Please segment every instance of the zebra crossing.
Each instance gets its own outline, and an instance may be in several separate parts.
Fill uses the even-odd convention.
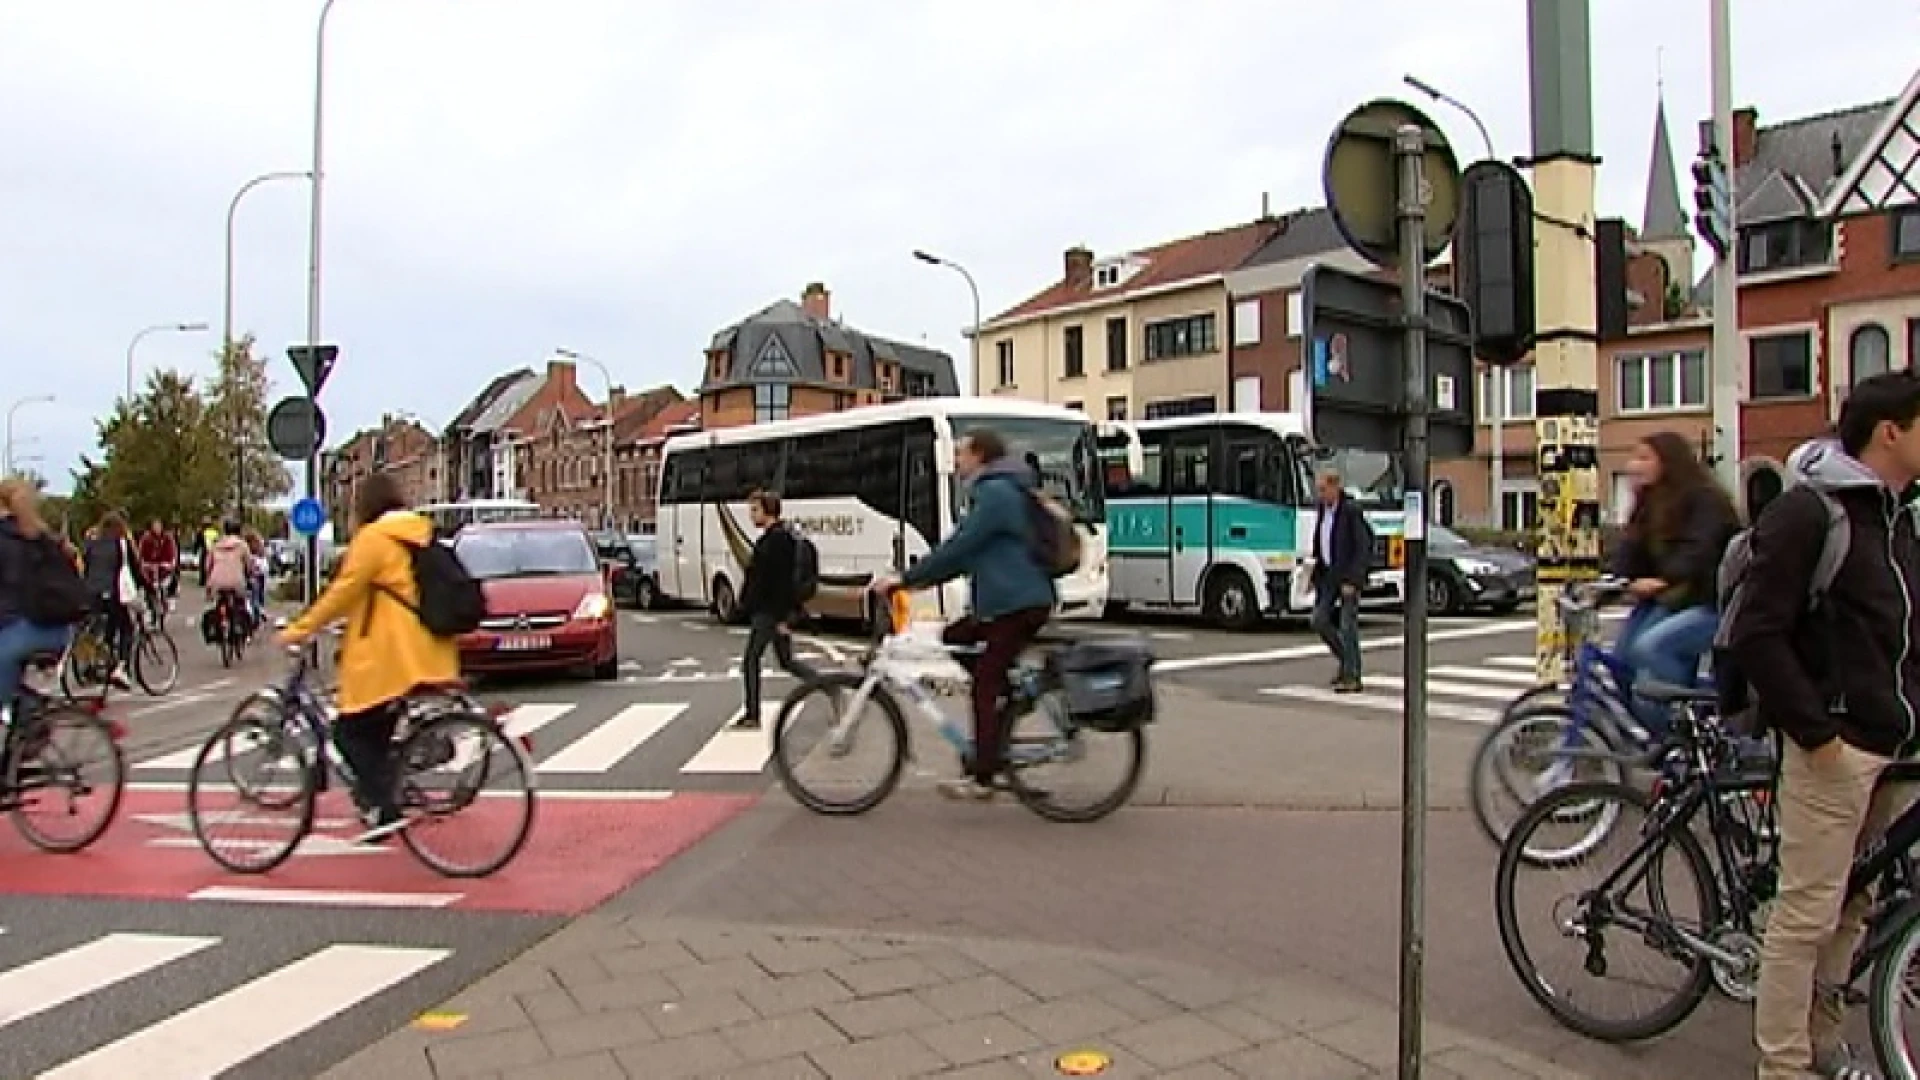
[[[780,688],[770,684],[761,712],[763,722],[758,730],[737,727],[742,714],[737,677],[729,686],[704,679],[679,688],[649,687],[643,692],[630,687],[582,689],[573,700],[531,700],[515,703],[502,719],[508,733],[529,747],[537,779],[544,790],[642,790],[648,792],[746,790],[760,787],[772,755],[771,728],[778,711]],[[135,783],[155,790],[180,786],[191,773],[202,746],[197,742],[134,760],[132,770]]]
[[[1530,655],[1504,655],[1484,657],[1479,664],[1443,664],[1430,667],[1426,683],[1431,717],[1465,724],[1490,726],[1497,722],[1505,705],[1539,682],[1535,672],[1535,658]],[[1290,701],[1331,706],[1342,710],[1403,715],[1404,677],[1391,674],[1367,674],[1364,693],[1338,693],[1323,685],[1286,685],[1259,689],[1261,696]]]
[[[209,929],[214,921],[158,929],[109,923],[77,929],[44,916],[7,929],[0,941],[0,1076],[64,1080],[188,1080],[315,1075],[352,1050],[373,1030],[386,1030],[439,999],[477,964],[497,963],[503,954],[487,942],[455,943],[458,932],[441,931],[397,944],[357,926],[352,941],[306,932],[285,920],[224,916],[231,929]],[[498,920],[488,919],[486,933],[499,934]]]

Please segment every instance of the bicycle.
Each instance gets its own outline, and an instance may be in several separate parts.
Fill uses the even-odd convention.
[[[250,612],[246,610],[248,602],[243,594],[223,590],[214,597],[212,634],[223,668],[229,668],[244,659],[245,649],[255,630]]]
[[[1739,761],[1738,744],[1717,722],[1711,693],[1652,684],[1640,692],[1674,707],[1682,773],[1650,794],[1618,784],[1575,785],[1556,791],[1531,807],[1503,846],[1494,895],[1503,948],[1530,995],[1561,1023],[1588,1036],[1618,1043],[1652,1038],[1678,1025],[1697,1007],[1710,983],[1735,975],[1747,982],[1757,973],[1758,942],[1752,916],[1776,888],[1775,847],[1766,837],[1771,821],[1743,822],[1729,818],[1727,792],[1754,791],[1772,782],[1772,771]],[[1623,1021],[1597,1019],[1572,1002],[1566,982],[1541,976],[1519,928],[1514,899],[1524,835],[1553,818],[1559,802],[1613,800],[1647,816],[1636,845],[1596,886],[1556,901],[1552,925],[1559,935],[1581,945],[1584,971],[1598,980],[1609,974],[1609,932],[1618,929],[1623,944],[1642,940],[1683,972],[1679,985],[1650,1014]],[[1843,986],[1850,1000],[1869,1004],[1871,1036],[1881,1067],[1897,1077],[1920,1077],[1920,1047],[1909,1046],[1900,1016],[1920,953],[1920,892],[1916,892],[1914,849],[1920,842],[1920,801],[1909,806],[1854,859],[1846,885],[1847,901],[1869,897],[1864,933]],[[1695,877],[1696,918],[1675,917],[1669,871],[1658,858],[1671,850]],[[1880,784],[1920,783],[1920,761],[1895,761],[1882,772]],[[1714,868],[1691,824],[1704,807],[1720,866]],[[1636,905],[1630,894],[1648,881],[1646,903]],[[1856,986],[1869,976],[1864,995]]]
[[[828,672],[796,688],[782,703],[773,733],[773,765],[784,788],[800,804],[823,815],[856,815],[876,808],[896,790],[908,759],[915,758],[903,697],[966,760],[972,751],[971,737],[937,707],[935,689],[956,693],[968,683],[931,676],[920,669],[977,651],[911,638],[904,606],[896,601],[889,630],[863,656],[856,671]],[[1018,663],[1009,678],[1010,691],[1003,705],[1007,735],[1005,782],[1018,801],[1043,818],[1062,823],[1087,823],[1109,816],[1128,801],[1144,773],[1146,747],[1145,725],[1151,721],[1153,708],[1150,682],[1141,706],[1140,687],[1120,687],[1104,675],[1086,689],[1090,696],[1128,697],[1137,703],[1132,708],[1106,712],[1072,707],[1079,676],[1062,663],[1063,648],[1043,650],[1040,664]],[[848,760],[863,729],[883,731],[891,741],[877,782],[842,800],[827,796],[800,779],[796,767],[821,752],[831,761]],[[1050,765],[1082,763],[1095,736],[1113,736],[1124,758],[1120,780],[1084,806],[1065,803],[1051,786],[1032,782],[1028,774]],[[829,722],[819,742],[796,749],[805,704],[815,697],[824,698]],[[880,722],[866,725],[870,705],[877,707]],[[1039,730],[1023,734],[1016,724],[1028,720]]]
[[[0,808],[8,812],[18,833],[32,845],[49,853],[69,854],[86,849],[104,834],[116,816],[124,794],[125,764],[119,743],[124,733],[120,725],[103,717],[104,698],[55,697],[23,684],[13,702],[10,720],[0,724]],[[56,822],[76,820],[77,802],[102,791],[105,796],[98,818],[65,836],[42,827],[32,815],[47,800],[53,801],[52,816]],[[87,763],[70,745],[89,738],[104,746],[98,755],[109,774],[99,782],[82,775]],[[28,658],[27,671],[54,677],[66,654],[49,652]]]
[[[351,792],[359,789],[351,767],[332,747],[333,710],[317,693],[310,674],[314,648],[299,646],[288,650],[291,660],[286,681],[251,695],[237,706],[230,720],[208,738],[196,757],[187,792],[189,818],[196,838],[213,861],[235,873],[262,874],[284,863],[317,829],[320,797],[336,772]],[[503,709],[484,706],[458,685],[425,688],[403,701],[392,749],[397,759],[397,802],[408,821],[400,834],[407,848],[425,865],[445,877],[483,877],[498,871],[514,859],[530,837],[537,801],[527,738],[508,736],[499,722]],[[504,843],[489,856],[473,862],[456,862],[429,847],[427,839],[470,810],[484,818],[513,814]],[[244,835],[228,851],[211,836],[216,810],[227,812],[227,821],[247,828],[271,825],[259,812],[291,811],[291,832],[279,841]],[[218,754],[232,799],[216,799],[202,775]],[[426,781],[447,773],[457,778],[452,792],[438,798],[427,790]],[[499,798],[481,790],[497,772],[518,777]],[[287,766],[288,787],[274,784],[282,765]],[[237,771],[248,764],[263,770],[257,778]]]
[[[112,638],[106,612],[98,609],[87,616],[75,630],[59,666],[60,689],[67,697],[80,697],[90,690],[101,696],[112,683],[119,658],[110,643]],[[163,696],[177,685],[179,675],[178,647],[163,628],[156,633],[142,614],[134,618],[129,653],[129,666],[134,683],[149,696]]]
[[[1498,722],[1481,740],[1473,756],[1468,785],[1477,823],[1494,845],[1502,845],[1512,826],[1497,804],[1507,795],[1520,804],[1515,819],[1542,795],[1575,779],[1576,770],[1584,764],[1597,769],[1599,782],[1624,782],[1629,768],[1644,767],[1656,758],[1663,744],[1635,719],[1625,687],[1633,683],[1634,670],[1614,649],[1599,642],[1599,612],[1624,590],[1624,580],[1605,578],[1570,589],[1556,599],[1566,631],[1564,669],[1571,675],[1564,693],[1556,682],[1528,689],[1507,706]]]

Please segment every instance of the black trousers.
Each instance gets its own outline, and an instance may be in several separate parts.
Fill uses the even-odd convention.
[[[397,811],[398,762],[394,739],[400,717],[398,703],[388,703],[362,712],[338,716],[333,729],[333,742],[356,778],[355,800],[364,809],[384,812]]]
[[[754,723],[760,715],[761,697],[761,667],[767,647],[771,645],[781,668],[802,681],[817,678],[817,672],[810,666],[800,662],[794,656],[791,633],[780,626],[780,620],[771,615],[756,614],[751,617],[750,630],[743,658],[744,717],[747,723]]]

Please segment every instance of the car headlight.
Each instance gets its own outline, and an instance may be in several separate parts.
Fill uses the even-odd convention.
[[[596,620],[608,618],[612,609],[609,599],[604,593],[588,593],[581,601],[573,614],[574,620]]]
[[[1484,560],[1469,558],[1455,559],[1455,566],[1465,574],[1476,576],[1491,576],[1499,573],[1501,569],[1495,564]]]

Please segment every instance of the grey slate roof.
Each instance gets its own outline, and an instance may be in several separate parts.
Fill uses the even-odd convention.
[[[1668,124],[1663,101],[1657,102],[1653,145],[1650,160],[1645,206],[1639,236],[1647,240],[1687,237],[1687,217],[1682,205]]]
[[[1335,225],[1331,211],[1325,208],[1312,208],[1292,212],[1284,217],[1285,227],[1240,264],[1239,269],[1281,263],[1343,249],[1348,246]]]
[[[1767,178],[1781,173],[1798,184],[1797,198],[1815,203],[1824,197],[1855,157],[1864,151],[1887,111],[1895,105],[1894,98],[1758,128],[1753,159],[1737,170],[1734,178],[1739,220],[1767,220],[1759,212],[1764,209],[1784,208],[1781,191],[1765,192]],[[1702,122],[1703,145],[1709,139],[1711,128],[1710,121]],[[1748,201],[1764,194],[1767,201],[1749,210]],[[1840,148],[1837,162],[1834,147],[1836,138]]]
[[[830,382],[824,354],[830,349],[852,355],[854,367],[850,381],[853,386],[870,389],[876,387],[875,358],[899,362],[905,372],[931,376],[936,396],[955,396],[959,391],[953,358],[940,351],[872,336],[832,320],[815,318],[793,301],[783,299],[714,335],[709,350],[726,350],[732,358],[729,376],[719,381],[709,379],[703,389],[721,385],[767,381]]]
[[[514,416],[539,390],[545,384],[545,376],[524,371],[517,373],[520,377],[504,389],[475,419],[470,426],[470,430],[476,433],[490,433],[496,431]]]
[[[447,434],[466,429],[471,429],[477,419],[498,397],[519,380],[533,377],[530,369],[522,368],[495,377],[459,411],[447,426]]]

